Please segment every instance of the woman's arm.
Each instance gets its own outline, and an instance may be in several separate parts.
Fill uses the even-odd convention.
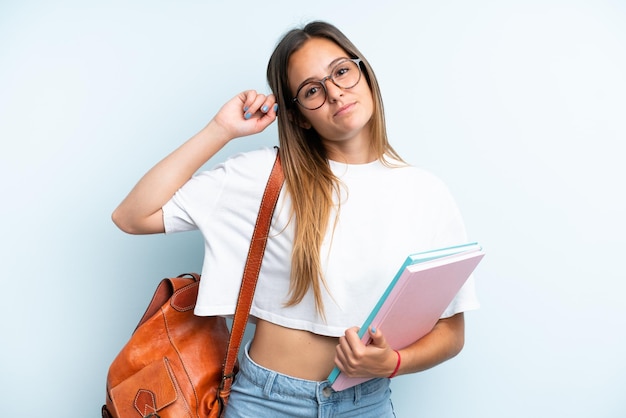
[[[258,133],[262,131],[276,119],[276,103],[273,95],[266,96],[250,90],[238,95],[225,104],[210,122],[199,132],[173,152],[158,163],[145,174],[115,210],[112,215],[113,222],[123,231],[134,234],[164,233],[162,207],[183,184],[187,182],[196,171],[232,139]]]
[[[395,375],[413,373],[423,371],[433,367],[456,356],[462,349],[464,345],[464,314],[460,313],[451,317],[439,320],[431,332],[409,346],[399,351],[401,359],[400,367]],[[367,346],[363,345],[357,333],[358,328],[350,328],[340,339],[335,359],[335,364],[350,377],[388,377],[395,370],[398,360],[397,355],[386,342],[384,336],[384,330],[369,331],[373,342]]]

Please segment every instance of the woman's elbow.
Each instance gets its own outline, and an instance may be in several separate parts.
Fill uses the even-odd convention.
[[[139,217],[120,206],[112,212],[111,218],[114,224],[122,231],[129,234],[137,235],[165,233],[163,220],[162,211],[160,210],[153,214],[146,217]]]
[[[113,212],[111,216],[113,223],[122,231],[126,233],[135,235],[137,234],[141,234],[141,231],[136,222],[133,222],[133,218],[120,207],[117,207]]]
[[[458,334],[455,336],[454,340],[451,345],[450,350],[451,358],[452,358],[458,355],[463,350],[465,341],[464,334],[464,332],[461,332],[460,335]]]
[[[124,215],[123,211],[118,206],[111,215],[111,218],[114,224],[122,231],[127,233],[132,234],[133,229],[131,225],[128,221],[128,217]]]

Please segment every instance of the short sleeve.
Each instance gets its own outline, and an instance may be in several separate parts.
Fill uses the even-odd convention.
[[[224,187],[225,177],[225,171],[224,164],[220,164],[211,170],[198,173],[185,183],[162,208],[163,212],[165,232],[170,233],[193,230],[197,229],[202,220],[209,216],[214,208]]]

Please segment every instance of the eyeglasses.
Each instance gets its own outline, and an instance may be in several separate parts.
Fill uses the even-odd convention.
[[[308,110],[315,110],[321,107],[325,103],[328,94],[325,84],[326,80],[331,80],[338,88],[349,89],[354,87],[359,83],[361,76],[361,72],[360,65],[361,59],[345,59],[336,64],[329,75],[318,81],[307,81],[298,88],[296,95],[292,100]]]

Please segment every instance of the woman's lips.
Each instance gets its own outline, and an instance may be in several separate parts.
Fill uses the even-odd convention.
[[[335,116],[339,116],[351,110],[355,105],[355,103],[350,103],[350,104],[343,106],[333,115]]]

